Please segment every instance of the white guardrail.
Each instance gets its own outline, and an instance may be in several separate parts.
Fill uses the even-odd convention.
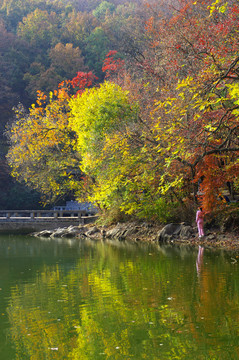
[[[53,219],[70,217],[71,218],[81,218],[81,217],[94,215],[94,214],[84,210],[0,210],[0,221],[3,220],[10,219],[8,220],[23,219],[40,219],[38,218],[44,219],[42,218],[48,219],[52,218]]]

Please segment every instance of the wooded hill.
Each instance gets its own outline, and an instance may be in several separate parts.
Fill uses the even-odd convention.
[[[209,213],[216,209],[225,208],[223,196],[226,189],[232,201],[238,189],[239,155],[238,127],[239,103],[238,30],[239,10],[238,1],[186,1],[180,0],[169,3],[155,2],[88,2],[80,9],[80,3],[57,1],[44,1],[40,8],[29,10],[35,1],[29,2],[28,13],[14,23],[11,17],[11,6],[1,5],[4,20],[3,33],[18,44],[21,61],[21,89],[18,96],[21,103],[31,102],[37,93],[36,103],[28,108],[18,104],[9,132],[10,146],[7,157],[14,177],[41,193],[46,204],[68,196],[93,202],[116,218],[128,216],[165,222],[174,220],[190,219],[198,202]],[[13,99],[18,86],[9,85],[9,79],[5,82]],[[11,1],[16,7],[19,2]]]
[[[6,124],[11,123],[14,115],[12,108],[21,103],[27,109],[36,99],[38,90],[48,92],[58,88],[58,84],[64,80],[73,78],[80,71],[87,71],[91,70],[98,76],[99,81],[103,81],[104,75],[101,69],[103,61],[109,50],[122,48],[122,43],[127,42],[139,43],[142,35],[136,25],[137,21],[143,29],[143,24],[140,20],[145,7],[137,1],[125,1],[73,0],[0,0],[0,147],[1,165],[0,182],[1,186],[0,197],[0,208],[6,208],[39,207],[39,196],[35,193],[15,182],[9,175],[9,170],[5,160],[5,155],[8,149],[7,139],[4,135]]]

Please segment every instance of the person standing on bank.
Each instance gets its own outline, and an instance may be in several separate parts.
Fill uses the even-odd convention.
[[[203,235],[204,237],[204,231],[203,226],[204,224],[203,215],[204,217],[203,212],[201,207],[199,207],[196,214],[196,221],[198,229],[199,237],[200,239]]]

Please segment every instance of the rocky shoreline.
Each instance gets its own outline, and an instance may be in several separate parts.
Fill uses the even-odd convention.
[[[207,230],[206,234],[203,238],[199,238],[197,232],[197,228],[184,223],[172,223],[163,227],[161,226],[148,223],[140,223],[129,222],[108,227],[104,226],[100,226],[93,224],[74,226],[70,226],[66,228],[59,228],[52,230],[46,230],[31,234],[34,236],[42,238],[67,238],[90,239],[98,241],[101,240],[114,239],[118,241],[145,242],[164,243],[187,245],[201,245],[212,248],[221,248],[235,251],[239,250],[239,235],[237,231]]]

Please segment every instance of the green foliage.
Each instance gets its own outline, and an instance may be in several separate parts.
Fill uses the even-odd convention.
[[[96,224],[98,224],[101,226],[109,226],[120,223],[125,223],[131,220],[134,220],[134,217],[127,214],[119,208],[119,205],[122,201],[120,197],[117,199],[116,195],[113,202],[111,202],[111,207],[106,209],[102,209],[99,213],[99,217],[96,221]]]
[[[149,220],[155,219],[154,220],[160,223],[165,224],[172,222],[176,222],[180,220],[180,216],[179,216],[178,212],[180,208],[179,203],[170,201],[165,198],[152,199],[149,195],[148,197],[142,199],[141,205],[141,209],[137,211],[137,217]]]
[[[85,50],[86,65],[91,69],[94,69],[96,76],[101,80],[103,79],[102,66],[102,65],[107,53],[109,52],[111,45],[110,40],[105,31],[102,27],[96,27],[91,33],[85,40],[86,43]]]
[[[0,194],[0,209],[4,210],[13,209],[19,210],[39,209],[41,201],[41,194],[25,185],[18,182],[13,179],[9,176],[7,183],[0,183],[2,191]]]
[[[51,44],[55,45],[57,37],[58,37],[59,19],[56,13],[53,12],[49,13],[41,10],[37,9],[32,13],[30,13],[27,17],[23,18],[22,22],[18,25],[18,36],[28,42],[35,47],[39,47],[43,49],[47,49]]]
[[[105,17],[111,15],[115,9],[115,5],[107,1],[102,1],[98,7],[92,12],[94,16],[100,20],[104,20]]]
[[[72,11],[64,20],[62,30],[62,34],[61,38],[63,43],[71,43],[75,46],[79,46],[81,50],[84,50],[87,44],[87,39],[90,35],[93,30],[99,25],[97,19],[90,13],[84,12],[80,12]]]

